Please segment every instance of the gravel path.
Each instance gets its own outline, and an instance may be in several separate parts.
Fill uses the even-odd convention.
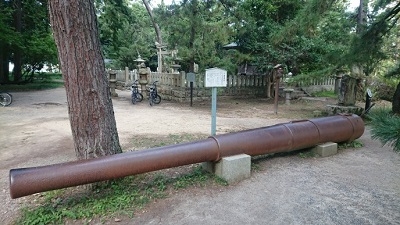
[[[340,151],[337,155],[325,158],[301,158],[296,155],[269,159],[261,163],[261,171],[253,172],[252,177],[238,184],[216,190],[199,190],[195,192],[181,192],[169,198],[156,203],[132,220],[125,224],[272,224],[276,225],[297,224],[387,224],[400,224],[400,155],[370,139],[370,135],[368,131],[359,139],[364,143],[365,147],[358,149],[348,149]]]

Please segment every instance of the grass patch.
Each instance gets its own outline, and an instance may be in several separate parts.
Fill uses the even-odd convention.
[[[346,149],[351,148],[360,148],[364,146],[363,143],[357,140],[354,140],[350,142],[346,142],[340,143],[338,145],[338,150]]]
[[[326,97],[333,98],[337,98],[337,94],[334,93],[334,91],[322,91],[314,93],[311,95],[314,97]]]
[[[15,224],[27,224],[31,225],[38,224],[62,224],[67,220],[86,220],[95,217],[99,217],[103,220],[122,215],[133,217],[135,210],[139,209],[143,207],[152,200],[166,197],[168,194],[168,189],[179,189],[197,185],[203,186],[207,184],[212,184],[226,185],[227,183],[211,174],[202,170],[200,165],[192,169],[189,173],[173,178],[167,176],[160,173],[133,176],[94,185],[89,189],[80,188],[80,191],[76,191],[71,194],[67,189],[47,192],[39,200],[38,206],[27,206],[22,209],[22,215]]]
[[[316,156],[316,154],[313,150],[312,152],[312,149],[309,149],[299,152],[298,156],[301,158],[312,158]]]
[[[34,79],[33,82],[28,83],[14,84],[5,84],[1,85],[1,90],[10,92],[15,91],[25,91],[40,90],[51,89],[61,87],[64,85],[61,74],[53,73],[42,73],[35,76],[38,79]]]
[[[207,135],[201,134],[194,134],[182,133],[180,134],[170,134],[165,136],[163,135],[154,136],[142,135],[135,135],[131,140],[130,145],[135,147],[131,150],[139,150],[143,149],[159,147],[178,144],[180,143],[184,143],[198,140],[202,140],[208,137]]]

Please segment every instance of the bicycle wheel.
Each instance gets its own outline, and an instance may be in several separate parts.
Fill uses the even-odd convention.
[[[149,99],[149,105],[152,106],[153,106],[154,102],[154,96],[153,98],[152,94],[150,94]]]
[[[137,95],[134,93],[132,93],[131,96],[131,100],[132,104],[136,104],[137,101],[138,103]]]
[[[12,102],[12,95],[8,93],[4,92],[2,93],[0,93],[0,104],[3,106],[7,106],[11,104]]]
[[[136,96],[137,102],[141,102],[143,99],[143,95],[141,93],[137,93]]]
[[[161,96],[157,94],[156,97],[155,95],[153,100],[155,104],[159,104],[161,101]]]

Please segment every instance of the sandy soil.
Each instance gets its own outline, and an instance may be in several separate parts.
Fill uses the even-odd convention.
[[[372,140],[368,131],[360,139],[366,146],[360,149],[350,149],[342,151],[336,156],[325,158],[299,158],[297,155],[271,159],[261,163],[261,169],[248,180],[216,190],[200,189],[191,189],[177,193],[151,204],[134,218],[124,218],[117,224],[400,224],[400,155]],[[30,198],[10,199],[8,187],[8,174],[10,169],[51,164],[75,160],[66,103],[65,90],[60,88],[55,90],[13,93],[14,101],[11,106],[0,108],[0,191],[0,224],[10,224],[18,215],[18,210]],[[145,101],[133,106],[129,100],[129,91],[118,91],[119,97],[113,100],[118,132],[124,150],[135,149],[130,140],[139,135],[162,135],[188,133],[210,135],[211,107],[209,102],[195,103],[192,108],[187,104],[164,102],[151,108]],[[312,111],[327,104],[327,102],[312,102],[304,101],[288,106],[280,103],[278,116],[274,114],[271,100],[264,99],[230,100],[218,99],[217,134],[265,126],[313,115]],[[112,219],[108,224],[116,223]]]

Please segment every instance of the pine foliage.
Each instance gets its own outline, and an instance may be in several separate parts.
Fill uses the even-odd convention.
[[[389,109],[384,109],[380,108],[380,109],[375,110],[370,113],[370,117],[372,121],[371,124],[372,129],[371,130],[372,138],[380,141],[383,145],[387,145],[392,147],[395,151],[400,153],[400,116],[392,113]]]

